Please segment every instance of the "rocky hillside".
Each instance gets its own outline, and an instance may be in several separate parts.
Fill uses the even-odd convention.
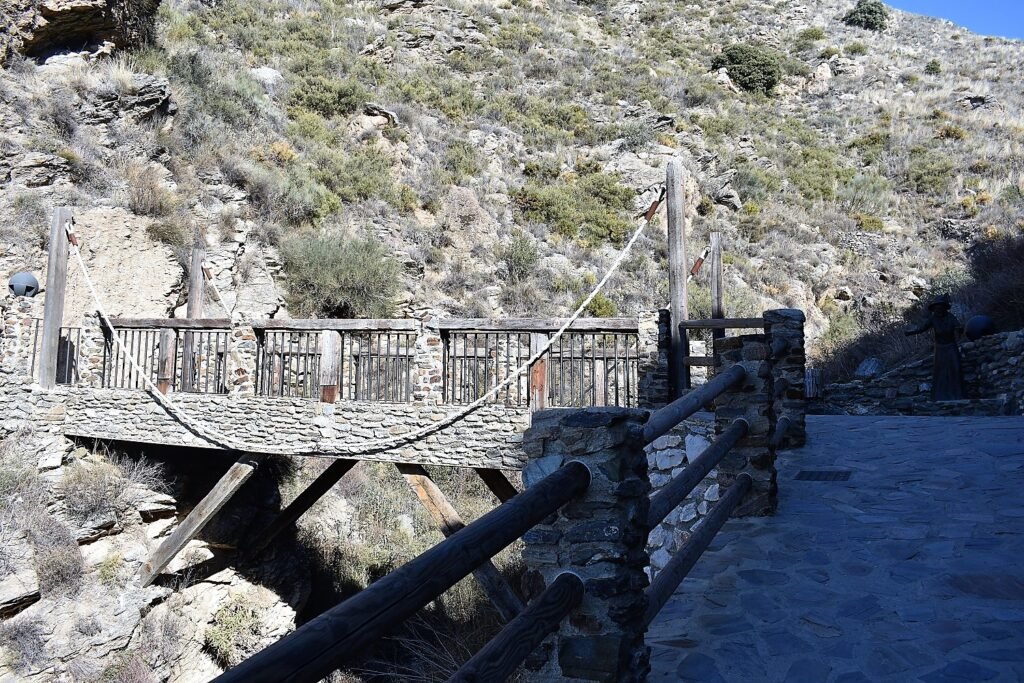
[[[41,265],[40,236],[51,204],[72,203],[98,232],[118,221],[132,237],[132,258],[142,271],[171,269],[124,310],[170,312],[182,302],[180,270],[170,259],[189,245],[197,228],[205,234],[228,304],[266,314],[380,314],[388,308],[362,300],[327,264],[400,285],[392,313],[428,308],[468,315],[564,313],[585,293],[660,189],[666,159],[679,155],[697,176],[692,250],[699,251],[713,228],[726,233],[728,308],[737,315],[780,304],[806,309],[823,351],[852,337],[865,322],[891,317],[929,291],[964,278],[966,249],[975,242],[1020,234],[1022,217],[1021,95],[1011,73],[1024,54],[1021,42],[977,36],[947,23],[890,10],[883,31],[843,22],[853,3],[726,0],[707,7],[656,0],[590,3],[476,2],[409,0],[369,2],[165,1],[150,25],[139,17],[153,5],[96,0],[95,30],[54,37],[69,4],[24,1],[4,10],[16,19],[0,84],[0,173],[4,271]],[[651,230],[593,314],[625,313],[665,303],[663,231]],[[749,65],[729,64],[722,51],[735,44],[766,48],[767,65],[781,80],[749,91]],[[117,245],[83,230],[91,258]],[[385,252],[396,257],[403,277],[373,268]],[[690,306],[706,311],[707,288],[698,280]],[[124,289],[114,280],[106,288],[116,308]],[[117,50],[150,33],[156,37],[148,46]]]

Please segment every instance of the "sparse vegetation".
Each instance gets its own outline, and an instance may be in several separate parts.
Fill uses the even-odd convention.
[[[225,668],[235,666],[257,650],[263,636],[263,624],[258,605],[245,596],[239,595],[232,598],[214,613],[212,623],[206,630],[204,636],[205,647],[218,664]]]

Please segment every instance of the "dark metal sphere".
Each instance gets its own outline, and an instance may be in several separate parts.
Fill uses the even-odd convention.
[[[968,320],[965,326],[965,335],[972,341],[994,334],[996,331],[996,326],[994,320],[990,317],[986,315],[977,315]]]
[[[15,296],[21,296],[34,297],[39,293],[40,289],[37,279],[30,272],[20,272],[11,277],[9,281],[9,292]]]

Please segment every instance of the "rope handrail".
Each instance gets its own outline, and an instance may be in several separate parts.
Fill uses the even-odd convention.
[[[552,513],[588,489],[591,481],[590,469],[579,461],[571,461],[529,488],[358,593],[214,679],[216,683],[315,683],[352,658],[363,654],[366,647],[444,592]]]
[[[741,365],[734,365],[727,370],[717,375],[706,383],[654,412],[645,424],[643,432],[643,444],[649,444],[659,437],[667,433],[682,421],[708,405],[719,396],[744,381],[747,372]]]
[[[403,447],[446,429],[487,405],[532,368],[570,328],[583,314],[622,264],[647,227],[653,222],[659,205],[655,205],[644,217],[644,222],[633,233],[601,279],[568,319],[517,368],[483,395],[437,422],[425,425],[406,434],[369,440],[321,449],[311,449],[300,446],[290,447],[280,443],[270,446],[251,442],[228,435],[188,414],[183,408],[163,393],[128,351],[118,335],[113,335],[113,339],[134,369],[142,378],[149,394],[163,409],[197,437],[224,449],[257,454],[323,456],[351,456],[372,454]],[[70,247],[101,320],[107,327],[114,329],[82,256],[78,239],[73,232],[72,220],[64,224]],[[216,297],[227,314],[232,315],[211,277],[210,282]]]
[[[651,499],[648,515],[648,528],[652,529],[664,520],[692,491],[714,467],[718,465],[731,449],[749,431],[749,424],[745,418],[738,418],[731,423],[701,454],[691,460],[682,473],[675,477]]]
[[[749,474],[741,473],[724,495],[701,522],[697,529],[682,548],[674,554],[670,561],[657,575],[646,591],[648,606],[644,616],[644,626],[648,627],[699,559],[727,520],[735,508],[751,488],[753,481]]]

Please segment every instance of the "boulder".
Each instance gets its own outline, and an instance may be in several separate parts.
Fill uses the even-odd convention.
[[[6,28],[0,35],[0,64],[16,54],[37,58],[65,51],[77,51],[85,47],[99,47],[107,43],[119,48],[137,46],[151,39],[159,0],[5,0],[0,6],[0,21]]]
[[[178,110],[172,99],[170,87],[167,79],[145,74],[134,74],[129,85],[125,88],[111,89],[89,92],[82,116],[82,121],[91,124],[99,124],[108,123],[117,119],[123,119],[139,122],[150,118],[156,114],[173,115]]]
[[[882,363],[878,358],[870,357],[861,362],[855,370],[854,375],[856,378],[863,379],[873,378],[881,375],[884,369]]]

